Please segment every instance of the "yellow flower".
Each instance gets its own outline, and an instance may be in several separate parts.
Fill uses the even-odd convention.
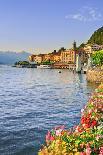
[[[77,152],[73,155],[80,155],[80,152]]]
[[[74,148],[73,151],[76,152],[77,152],[77,148]]]

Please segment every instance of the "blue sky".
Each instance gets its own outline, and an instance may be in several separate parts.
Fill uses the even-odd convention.
[[[54,49],[58,49],[57,50],[61,47],[70,48],[72,47],[72,43],[75,39],[76,40],[78,45],[83,42],[86,42],[94,31],[100,27],[103,26],[103,0],[0,0],[0,51],[7,51],[5,50],[15,51],[19,52],[24,50],[33,53],[45,53],[53,51]]]

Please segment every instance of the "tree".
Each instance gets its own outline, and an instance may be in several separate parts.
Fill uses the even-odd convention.
[[[63,47],[61,47],[58,51],[59,52],[67,50]]]
[[[79,50],[85,47],[85,43],[82,43],[78,48],[77,46],[77,50]]]
[[[102,66],[103,64],[103,50],[95,52],[92,56],[93,62],[95,65],[99,65]]]
[[[100,28],[94,32],[90,38],[87,43],[90,44],[97,44],[102,45],[103,43],[103,27]]]

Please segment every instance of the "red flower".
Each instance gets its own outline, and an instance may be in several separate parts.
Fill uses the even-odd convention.
[[[91,127],[93,127],[97,125],[97,121],[95,120],[93,120],[91,124]]]
[[[80,152],[80,155],[86,155],[86,153],[84,152]]]

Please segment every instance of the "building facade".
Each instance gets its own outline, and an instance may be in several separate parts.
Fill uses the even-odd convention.
[[[44,60],[44,54],[41,54],[37,55],[33,55],[29,56],[29,61],[33,62],[40,63]]]
[[[36,55],[30,55],[32,56],[28,56],[30,57],[28,58],[30,62],[34,62],[35,60]]]
[[[76,51],[75,51],[71,49],[72,50],[66,50],[61,52],[61,62],[63,63],[72,64],[76,63],[75,62],[76,57],[75,59],[76,56]]]
[[[103,45],[94,44],[92,45],[86,44],[88,45],[85,45],[84,49],[87,54],[91,54],[95,52],[96,51],[103,50]]]

